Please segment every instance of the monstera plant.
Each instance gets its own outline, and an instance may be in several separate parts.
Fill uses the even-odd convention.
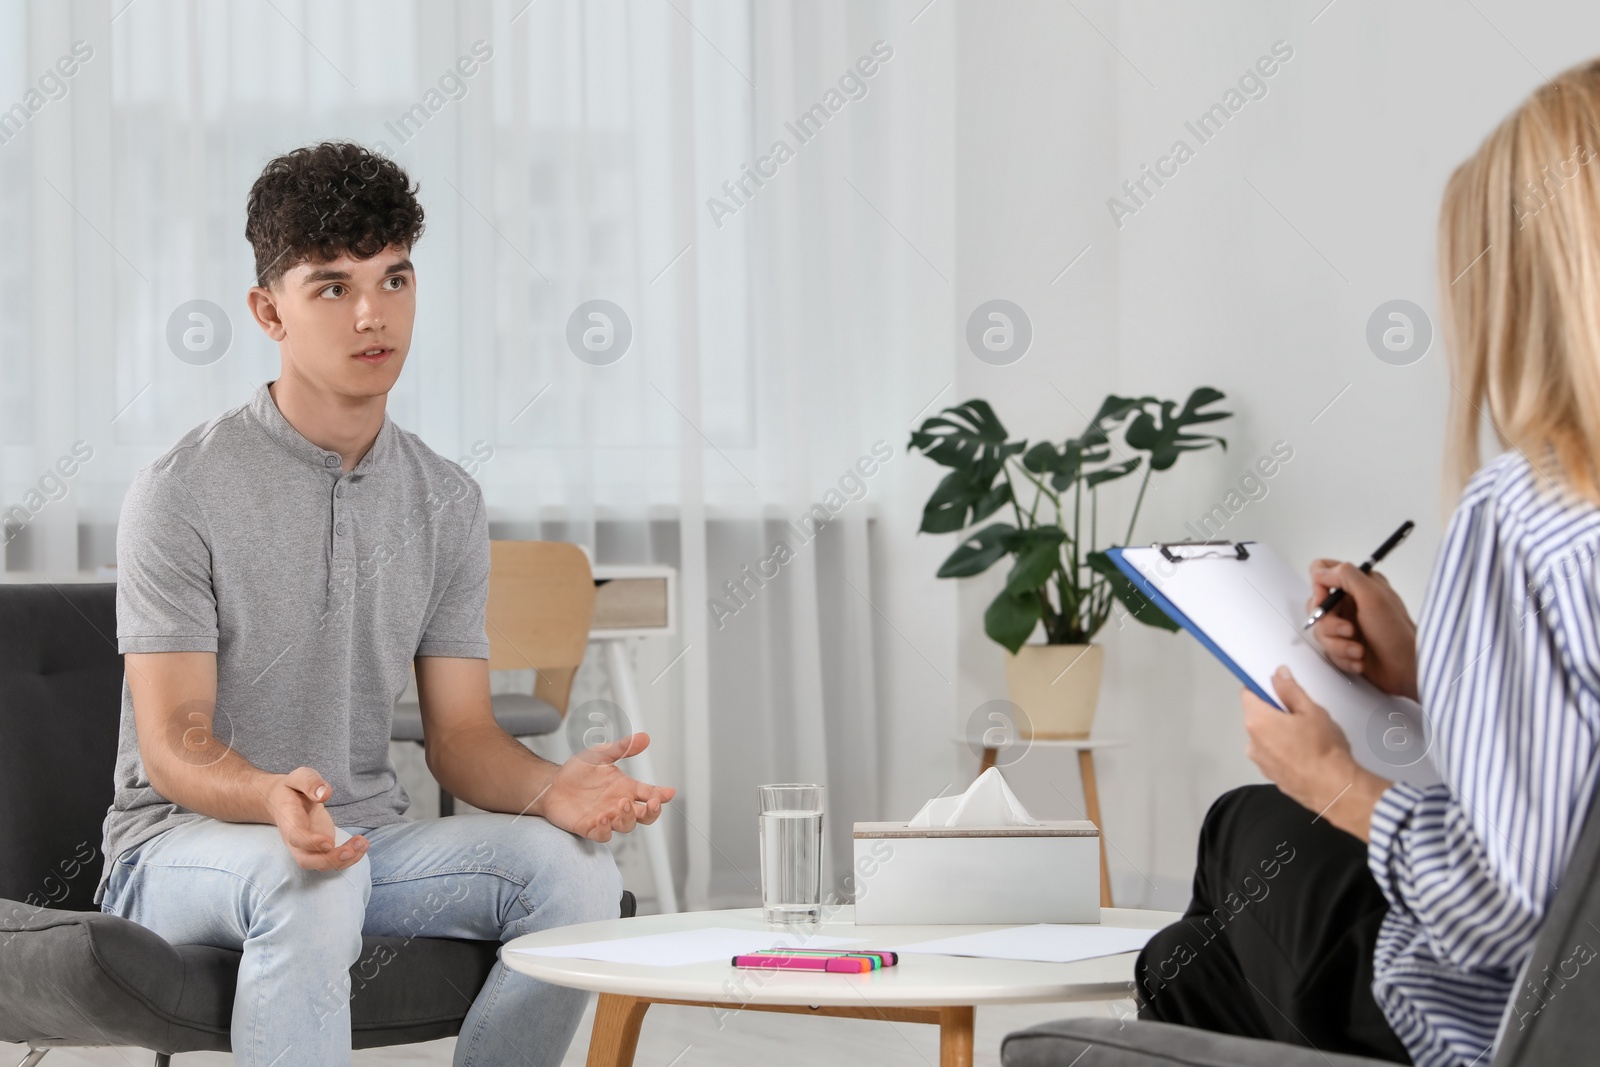
[[[960,543],[939,568],[938,577],[959,578],[981,574],[1005,557],[1012,561],[1005,585],[985,611],[985,633],[1008,651],[1007,670],[1015,700],[1036,719],[1041,716],[1021,698],[1014,662],[1031,636],[1042,621],[1045,648],[1056,647],[1056,655],[1035,655],[1039,670],[1059,678],[1092,651],[1090,719],[1099,686],[1100,648],[1092,643],[1118,603],[1137,621],[1172,631],[1178,627],[1138,591],[1102,550],[1099,490],[1110,482],[1138,476],[1139,488],[1119,543],[1130,544],[1152,475],[1170,469],[1185,452],[1227,447],[1225,438],[1196,430],[1231,416],[1213,406],[1224,398],[1217,389],[1201,386],[1182,403],[1157,398],[1108,396],[1082,433],[1062,441],[1013,439],[986,400],[971,399],[927,419],[912,434],[908,446],[949,470],[925,505],[920,530],[929,533],[965,532]],[[1066,728],[1065,737],[1088,732]]]

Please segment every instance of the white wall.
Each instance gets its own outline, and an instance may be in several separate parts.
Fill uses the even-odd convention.
[[[1380,302],[1406,297],[1436,316],[1433,239],[1440,192],[1450,171],[1538,81],[1592,54],[1600,37],[1600,10],[1575,3],[1418,2],[1401,5],[1316,0],[1309,4],[1015,3],[960,6],[956,38],[957,332],[976,303],[999,295],[1020,303],[1035,323],[1034,347],[1020,363],[999,369],[958,357],[958,398],[986,396],[1015,433],[1062,438],[1084,423],[1060,395],[1088,414],[1108,390],[1182,397],[1197,384],[1213,385],[1229,395],[1228,452],[1191,455],[1153,484],[1136,539],[1179,538],[1275,440],[1289,443],[1295,456],[1269,484],[1270,493],[1232,518],[1225,536],[1266,540],[1294,562],[1324,555],[1360,559],[1406,517],[1419,527],[1384,569],[1416,613],[1442,529],[1441,450],[1449,388],[1440,341],[1415,365],[1381,363],[1364,343],[1365,320]],[[1236,684],[1191,638],[1132,627],[1104,632],[1108,671],[1095,732],[1131,738],[1132,745],[1103,755],[1099,772],[1118,900],[1179,906],[1186,900],[1197,829],[1208,803],[1226,789],[1261,778],[1244,756]],[[981,614],[1004,570],[962,588],[957,719],[983,701],[1005,695],[998,648],[981,635]],[[1006,773],[1023,800],[1041,816],[1072,817],[1079,783],[1069,755],[1035,751]],[[1213,140],[1203,145],[1185,128],[1281,39],[1294,53]],[[1105,202],[1181,137],[1196,154],[1119,229]],[[1050,280],[1087,244],[1091,250],[1055,285]]]

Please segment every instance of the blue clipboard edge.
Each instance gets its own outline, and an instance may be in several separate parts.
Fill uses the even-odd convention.
[[[1170,618],[1193,636],[1257,696],[1280,710],[1285,710],[1274,694],[1265,693],[1246,672],[1182,612],[1175,607],[1133,564],[1122,557],[1123,547],[1107,548],[1106,554],[1123,574],[1133,583],[1140,593],[1150,600]]]

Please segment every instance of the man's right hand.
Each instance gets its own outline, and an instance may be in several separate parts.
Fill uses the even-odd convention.
[[[1345,594],[1340,603],[1313,626],[1313,634],[1334,665],[1347,672],[1362,675],[1385,693],[1418,700],[1416,626],[1398,595],[1383,576],[1377,572],[1365,573],[1349,562],[1321,559],[1314,561],[1309,569],[1314,590],[1306,611],[1311,614],[1333,588],[1342,588]]]
[[[368,840],[362,835],[354,835],[334,849],[336,827],[324,804],[332,794],[331,786],[312,768],[303,766],[275,778],[269,788],[268,801],[275,822],[289,851],[302,868],[318,870],[338,870],[351,866],[367,854]]]

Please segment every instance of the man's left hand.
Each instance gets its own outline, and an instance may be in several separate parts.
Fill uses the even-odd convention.
[[[677,791],[673,787],[656,787],[631,778],[616,766],[617,761],[642,751],[650,743],[647,733],[635,733],[611,743],[586,749],[559,766],[549,785],[529,810],[558,827],[591,840],[608,841],[614,832],[627,833],[637,824],[652,824]]]

